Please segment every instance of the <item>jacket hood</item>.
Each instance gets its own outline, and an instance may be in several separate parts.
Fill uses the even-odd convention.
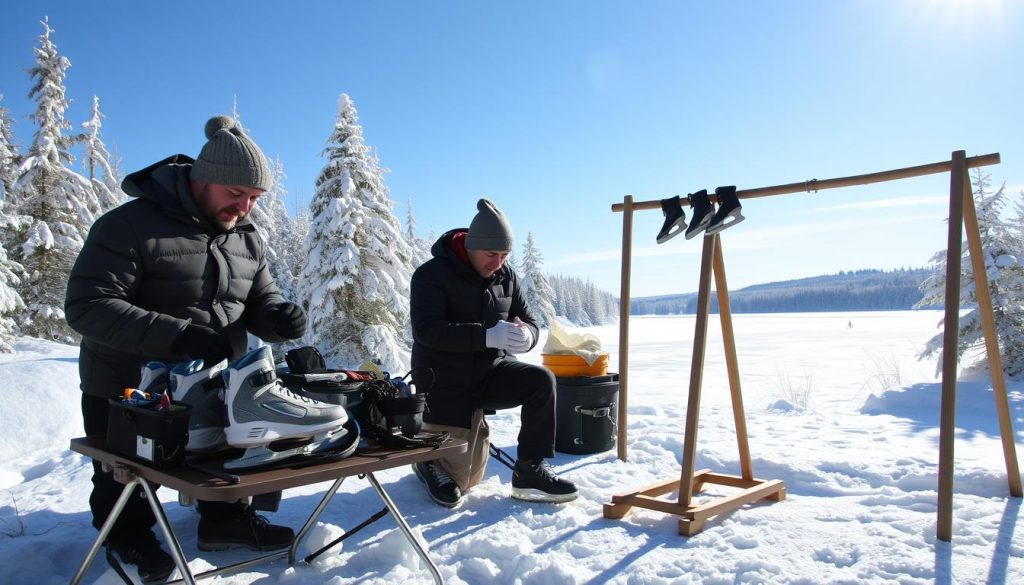
[[[159,205],[167,215],[177,218],[188,223],[199,223],[210,225],[201,212],[192,197],[190,182],[190,175],[194,159],[186,155],[175,154],[126,176],[122,183],[122,190],[129,196],[152,201]],[[249,218],[245,217],[237,223],[234,229],[252,230]]]

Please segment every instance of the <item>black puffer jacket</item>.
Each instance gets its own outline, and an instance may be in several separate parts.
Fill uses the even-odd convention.
[[[150,360],[181,361],[185,356],[172,354],[172,343],[191,321],[226,333],[238,358],[247,347],[246,329],[267,341],[281,341],[265,318],[266,308],[284,302],[265,262],[265,245],[246,218],[228,232],[219,232],[203,217],[191,197],[189,181],[192,159],[178,154],[128,176],[121,185],[127,194],[136,198],[104,214],[94,224],[70,274],[65,303],[66,320],[73,329],[83,335],[80,359],[81,388],[85,393],[104,397],[121,392],[124,387],[138,385],[141,365]]]
[[[467,229],[456,229],[443,234],[432,247],[432,257],[415,271],[411,281],[411,317],[414,342],[411,359],[414,380],[419,390],[428,392],[428,412],[423,416],[426,422],[469,428],[477,394],[482,383],[497,363],[504,359],[516,359],[502,350],[485,347],[486,331],[500,320],[512,321],[517,316],[530,327],[536,345],[538,329],[526,303],[514,272],[506,265],[488,279],[483,278],[470,266],[461,260],[452,247],[452,236]]]

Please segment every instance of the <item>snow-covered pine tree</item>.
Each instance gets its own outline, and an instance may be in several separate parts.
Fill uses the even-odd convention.
[[[86,129],[83,136],[82,149],[82,163],[98,199],[101,213],[109,210],[119,205],[127,199],[120,186],[121,178],[114,171],[110,163],[110,155],[100,136],[103,116],[99,108],[99,97],[94,95],[90,119],[81,126]]]
[[[973,174],[974,197],[978,221],[983,259],[990,291],[996,332],[1001,351],[1005,374],[1012,376],[1024,373],[1024,317],[1024,286],[1024,266],[1021,262],[1020,241],[1002,215],[1006,206],[1005,184],[994,192],[989,192],[989,176],[976,168]],[[977,295],[967,242],[963,242],[960,264],[961,276],[960,307],[973,307],[967,314],[960,317],[957,353],[958,360],[967,357],[973,361],[985,356],[984,341]],[[944,304],[944,294],[946,263],[946,250],[941,250],[932,257],[933,272],[921,285],[923,297],[914,307]],[[943,334],[939,333],[927,342],[920,358],[942,353]],[[937,364],[937,372],[941,369],[942,359]]]
[[[554,292],[544,272],[543,255],[534,242],[532,232],[528,232],[526,240],[522,248],[523,252],[517,273],[520,277],[520,282],[525,294],[526,301],[538,321],[538,325],[542,327],[547,325],[549,319],[555,317],[555,310],[553,304]]]
[[[389,371],[398,372],[408,367],[410,339],[409,318],[409,282],[411,274],[411,252],[394,215],[383,176],[386,171],[364,141],[355,106],[347,94],[340,94],[336,119],[323,154],[328,159],[316,181],[316,191],[312,200],[309,244],[305,256],[307,260],[301,279],[310,324],[308,329],[316,338],[311,339],[328,361],[355,365],[367,359],[377,359]]]
[[[13,349],[13,341],[19,330],[16,320],[18,316],[24,309],[24,304],[17,290],[20,281],[18,274],[22,272],[22,267],[9,259],[4,246],[0,242],[0,353],[11,353]],[[4,226],[0,222],[0,227]]]
[[[15,178],[15,171],[20,162],[20,157],[14,142],[12,127],[8,109],[0,105],[0,200],[5,202],[12,207],[14,202],[9,199]],[[3,94],[0,94],[0,104],[3,100]]]
[[[89,181],[65,166],[73,161],[68,149],[72,140],[62,133],[71,126],[64,116],[68,103],[65,97],[64,73],[71,63],[58,53],[49,36],[52,31],[44,19],[44,31],[35,50],[36,65],[28,71],[34,82],[28,96],[36,100],[36,109],[30,117],[37,125],[37,131],[22,163],[17,170],[13,191],[16,202],[15,215],[27,216],[30,220],[21,224],[8,251],[14,260],[23,266],[26,275],[21,281],[19,291],[26,307],[20,321],[23,334],[70,343],[79,338],[64,321],[63,303],[68,276],[89,229],[101,207]]]
[[[273,176],[273,186],[260,196],[254,209],[253,220],[273,253],[268,255],[269,268],[285,298],[290,300],[296,298],[295,287],[295,277],[292,269],[298,261],[296,257],[300,250],[294,243],[293,223],[288,214],[285,202],[288,193],[283,183],[287,177],[279,157],[269,161]]]
[[[416,224],[413,213],[412,200],[410,196],[407,200],[407,208],[406,229],[405,236],[410,248],[411,258],[411,265],[414,270],[431,258],[430,248],[434,242],[419,238],[415,234],[415,228]]]

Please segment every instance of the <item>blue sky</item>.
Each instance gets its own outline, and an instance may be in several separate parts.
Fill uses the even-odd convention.
[[[268,155],[281,157],[293,204],[310,200],[340,93],[349,93],[358,108],[366,140],[379,154],[398,218],[404,222],[409,197],[421,237],[469,224],[478,197],[487,196],[506,212],[521,243],[531,231],[550,272],[583,276],[615,294],[619,293],[622,216],[610,209],[628,193],[641,202],[733,183],[741,189],[866,173],[945,160],[959,148],[971,155],[1000,152],[1003,163],[987,169],[996,185],[1005,181],[1016,198],[1024,183],[1020,60],[1024,53],[1024,3],[1007,0],[863,0],[693,3],[584,1],[495,3],[467,2],[197,2],[185,0],[176,3],[39,1],[12,3],[0,21],[0,88],[20,145],[32,141],[28,75],[43,16],[48,16],[58,50],[72,61],[65,82],[72,104],[67,114],[76,126],[86,120],[93,93],[101,99],[104,140],[130,172],[173,153],[196,154],[203,143],[202,125],[210,115],[229,111],[236,96],[240,118]],[[730,288],[851,269],[921,266],[945,244],[948,174],[876,185],[749,200],[743,205],[747,221],[721,234]],[[655,245],[662,214],[655,210],[635,214],[632,295],[639,296],[694,291],[697,284],[701,241],[679,238]]]

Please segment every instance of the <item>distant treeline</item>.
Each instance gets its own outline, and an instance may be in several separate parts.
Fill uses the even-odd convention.
[[[836,274],[756,285],[729,292],[730,309],[734,313],[817,312],[846,311],[910,310],[922,297],[921,284],[931,272],[925,268],[886,271],[869,269],[852,271],[842,271]],[[638,298],[631,300],[631,315],[653,315],[696,314],[697,293],[681,294]],[[712,312],[718,312],[716,295],[711,294]]]

